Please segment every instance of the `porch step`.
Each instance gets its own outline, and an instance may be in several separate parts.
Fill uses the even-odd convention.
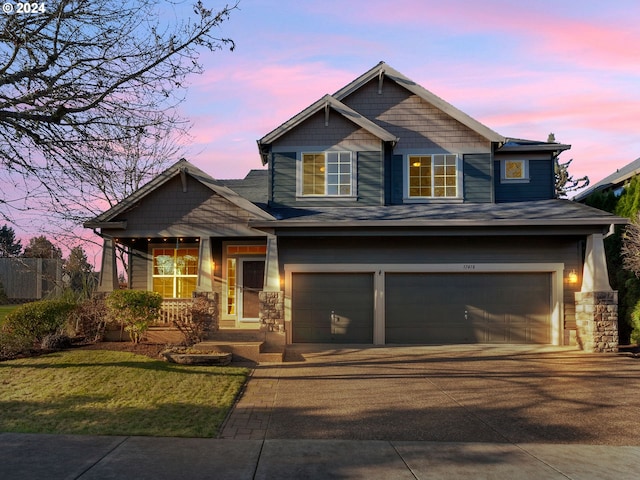
[[[194,348],[201,350],[216,350],[232,353],[233,357],[232,361],[259,363],[282,363],[284,358],[284,349],[275,349],[271,346],[267,352],[265,341],[221,340],[217,339],[215,340],[206,340],[195,345]]]

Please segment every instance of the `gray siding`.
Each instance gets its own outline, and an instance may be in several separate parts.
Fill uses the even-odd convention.
[[[390,194],[391,204],[402,204],[403,202],[403,155],[394,155],[391,157],[390,176]]]
[[[397,146],[404,149],[432,149],[440,151],[463,152],[471,151],[487,153],[490,149],[490,142],[485,138],[391,80],[385,78],[382,93],[378,95],[378,81],[376,78],[342,100],[345,104],[401,139]]]
[[[149,284],[149,280],[151,273],[152,264],[151,259],[151,250],[149,253],[136,250],[134,250],[131,261],[130,282],[132,290],[148,290],[152,289],[152,285]]]
[[[291,206],[295,205],[296,197],[296,152],[288,152],[284,153],[273,153],[270,164],[271,174],[271,193],[270,198],[272,206]]]
[[[384,198],[383,191],[384,187],[383,176],[383,160],[381,152],[378,151],[374,152],[359,152],[357,156],[357,183],[358,203],[366,205],[380,205],[384,203]]]
[[[310,199],[296,198],[297,187],[296,152],[273,153],[271,160],[272,189],[271,194],[271,206],[278,207],[285,206],[289,207],[342,206],[354,206],[354,200],[327,199],[315,198]],[[384,203],[383,190],[383,154],[379,151],[367,151],[363,152],[354,152],[354,157],[356,168],[356,181],[357,203],[365,205],[380,205]]]
[[[467,202],[489,203],[493,201],[492,182],[492,161],[491,154],[472,154],[464,155],[463,160],[463,172],[464,200]]]
[[[264,236],[260,232],[250,229],[247,225],[249,220],[253,218],[252,214],[215,193],[210,189],[195,179],[187,176],[187,192],[183,191],[181,179],[177,176],[151,192],[140,202],[128,210],[117,216],[114,220],[127,220],[127,230],[112,230],[104,229],[103,232],[114,237],[142,237],[199,236],[205,234],[209,236]]]
[[[495,202],[512,202],[542,200],[554,198],[554,177],[553,164],[552,159],[543,159],[529,160],[529,173],[530,181],[527,183],[501,183],[500,161],[494,162],[495,194]]]

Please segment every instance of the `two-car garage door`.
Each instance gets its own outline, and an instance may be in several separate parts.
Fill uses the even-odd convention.
[[[421,273],[387,272],[377,292],[374,287],[374,273],[293,273],[291,298],[292,342],[297,343],[303,342],[332,343],[373,343],[375,310],[374,301],[376,297],[385,301],[377,303],[384,311],[384,344],[523,343],[551,344],[551,273],[494,272],[490,273]]]

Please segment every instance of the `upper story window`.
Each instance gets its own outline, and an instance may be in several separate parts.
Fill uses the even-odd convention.
[[[351,152],[326,152],[322,153],[304,153],[302,156],[302,185],[301,192],[303,196],[352,196],[354,179],[352,157]]]
[[[529,182],[529,160],[517,159],[515,160],[501,160],[501,183],[524,183]]]
[[[407,199],[440,198],[461,198],[461,182],[462,177],[459,158],[454,154],[436,154],[432,155],[409,155],[407,172]]]

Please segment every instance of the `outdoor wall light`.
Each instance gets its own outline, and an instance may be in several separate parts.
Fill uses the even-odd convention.
[[[578,276],[575,270],[571,270],[568,275],[567,280],[568,278],[568,283],[572,284],[576,284],[578,281]]]

